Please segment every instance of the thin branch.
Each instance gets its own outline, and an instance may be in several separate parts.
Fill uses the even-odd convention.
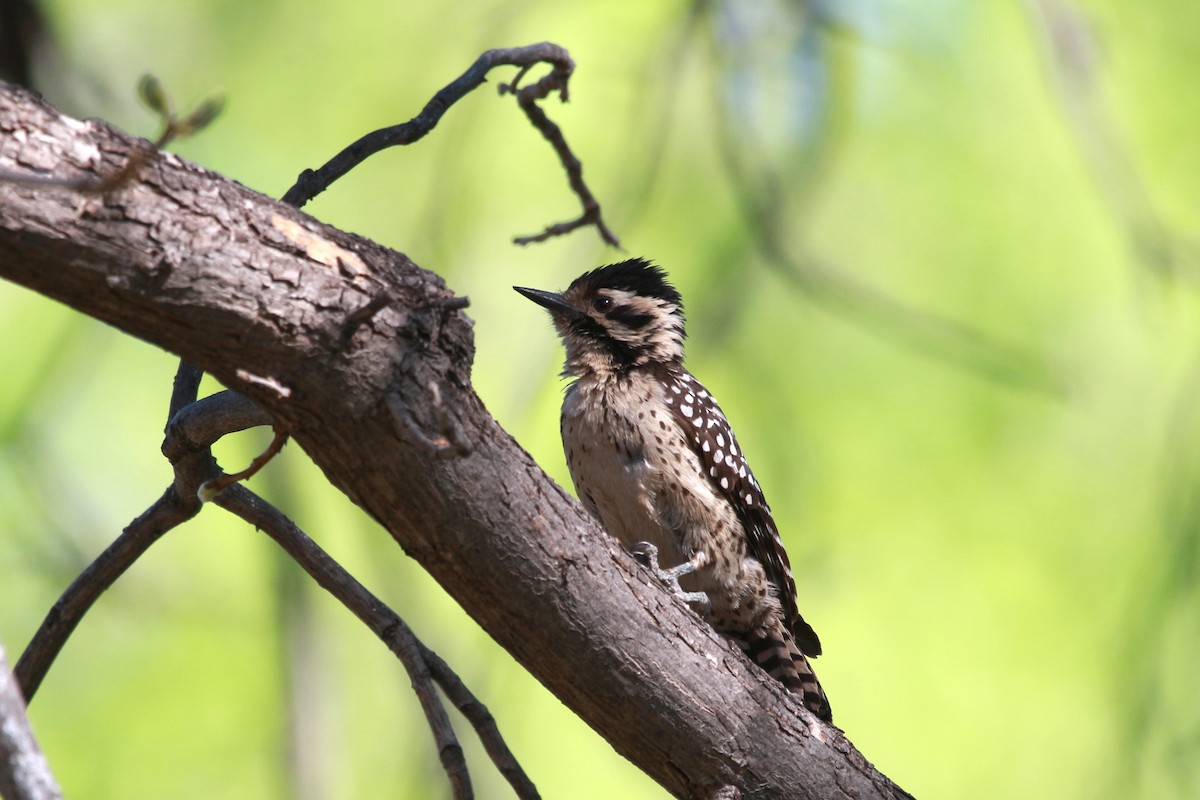
[[[139,558],[168,531],[196,515],[202,507],[193,490],[180,492],[178,478],[153,505],[127,526],[118,538],[76,578],[51,609],[18,661],[15,674],[27,702],[31,701],[52,664],[79,623],[98,598]],[[174,380],[168,415],[168,429],[188,403],[194,404],[203,372],[187,362],[181,361]],[[193,447],[191,458],[211,460],[211,453]],[[182,453],[176,461],[185,457]]]
[[[555,236],[563,235],[586,225],[595,225],[603,240],[614,248],[620,248],[619,240],[603,221],[600,205],[584,181],[582,173],[582,163],[573,153],[560,129],[537,103],[554,91],[559,91],[564,102],[567,98],[567,80],[570,75],[563,75],[556,71],[549,74],[536,83],[518,89],[517,85],[526,73],[523,69],[510,84],[500,86],[500,94],[511,93],[516,95],[520,106],[532,124],[553,147],[567,175],[570,186],[581,202],[583,209],[581,216],[571,221],[550,225],[539,234],[514,238],[514,243],[521,245],[544,241]]]
[[[280,398],[285,399],[291,396],[292,391],[290,387],[286,386],[276,379],[270,376],[262,376],[252,372],[243,368],[239,368],[236,373],[238,378],[247,382],[256,384],[267,388],[273,393]]]
[[[268,534],[320,585],[370,628],[400,660],[405,667],[432,730],[440,758],[457,798],[472,797],[465,758],[430,679],[438,683],[475,729],[489,755],[522,800],[534,800],[540,795],[504,742],[489,711],[468,689],[442,659],[418,640],[408,624],[354,578],[285,515],[244,486],[234,484],[215,498],[214,503]],[[173,419],[172,430],[193,442],[218,438],[208,418],[241,424],[262,413],[252,402],[229,390],[199,401]],[[187,486],[198,486],[219,474],[213,461],[204,469],[187,468],[184,476]]]
[[[500,733],[494,717],[484,704],[475,697],[458,676],[443,659],[418,641],[422,658],[427,666],[430,674],[442,689],[446,696],[472,725],[491,759],[513,788],[520,800],[534,800],[540,796],[536,788],[510,750]]]
[[[197,490],[199,497],[206,502],[210,501],[218,494],[233,484],[247,480],[256,474],[280,452],[288,440],[289,434],[279,426],[275,426],[272,440],[264,451],[254,458],[247,468],[238,472],[230,474],[223,474],[215,478],[203,482]]]
[[[549,42],[538,44],[524,47],[489,50],[482,54],[466,72],[436,93],[419,114],[407,122],[381,129],[365,135],[344,149],[317,170],[306,170],[299,175],[295,184],[284,194],[282,201],[297,207],[302,207],[367,158],[389,147],[412,144],[428,134],[452,105],[486,81],[487,72],[498,66],[507,65],[528,68],[542,62],[551,64],[555,70],[569,76],[575,66],[566,50]]]
[[[440,757],[452,785],[455,798],[466,800],[473,797],[465,760],[449,720],[420,657],[419,643],[400,619],[335,562],[286,516],[242,485],[234,483],[214,498],[216,504],[270,535],[320,584],[363,620],[387,620],[390,629],[408,630],[408,638],[384,639],[405,666],[434,735]],[[169,423],[163,449],[175,466],[176,482],[167,493],[194,499],[202,487],[226,478],[217,466],[208,448],[224,433],[249,427],[249,423],[260,423],[265,414],[255,404],[233,391],[225,391],[182,408]],[[189,382],[191,365],[181,361],[175,391],[194,389],[195,383]],[[285,438],[277,427],[275,439],[266,453],[278,452],[274,446]],[[371,626],[383,638],[381,627]]]
[[[203,370],[185,360],[181,360],[172,384],[172,391],[167,418],[168,428],[183,408],[193,406],[196,402],[200,384],[204,375]],[[265,418],[269,419],[265,412],[261,412]],[[259,424],[269,424],[265,422]]]
[[[233,485],[213,501],[267,534],[319,585],[331,594],[382,640],[404,665],[435,737],[440,758],[454,788],[456,797],[470,797],[470,785],[464,757],[449,721],[433,687],[434,680],[474,727],[490,757],[522,800],[535,800],[539,794],[503,740],[491,714],[441,658],[419,641],[410,627],[393,611],[344,569],[285,515],[242,485]]]
[[[349,342],[360,327],[370,321],[381,311],[395,302],[391,294],[385,290],[381,290],[365,304],[347,315],[341,334],[341,338],[343,345]]]
[[[187,404],[173,414],[166,428],[162,452],[173,465],[190,454],[205,449],[226,435],[255,427],[273,425],[272,419],[260,406],[239,393],[231,390],[225,390]]]
[[[200,503],[194,498],[181,497],[172,486],[149,508],[126,527],[120,536],[75,579],[50,610],[18,661],[15,672],[27,701],[31,701],[50,667],[81,620],[98,598],[157,541],[168,531],[194,516],[199,511]]]
[[[514,239],[517,244],[526,244],[566,233],[588,224],[594,225],[606,243],[619,248],[619,240],[602,220],[600,205],[582,178],[582,163],[574,156],[559,127],[550,121],[537,102],[557,91],[563,103],[569,99],[568,83],[575,65],[566,49],[548,41],[523,47],[495,49],[484,52],[466,72],[436,93],[419,114],[407,122],[381,129],[365,135],[344,149],[317,170],[306,170],[299,175],[295,184],[284,194],[282,201],[297,207],[302,207],[370,156],[387,148],[415,143],[431,131],[450,107],[486,81],[487,74],[497,66],[517,66],[519,70],[513,82],[500,85],[500,94],[512,93],[532,123],[553,146],[567,174],[570,186],[581,202],[583,214],[574,222],[551,225],[542,234]],[[538,63],[551,64],[552,70],[537,82],[518,89],[517,84]]]
[[[403,664],[433,733],[440,760],[448,776],[456,798],[473,797],[464,755],[422,659],[415,638],[402,620],[339,565],[287,517],[244,486],[234,485],[217,497],[214,502],[270,536],[322,587],[335,597],[382,639]]]
[[[22,697],[21,688],[10,671],[2,647],[0,647],[0,796],[9,800],[61,800],[62,794],[34,737],[26,713],[26,705]]]

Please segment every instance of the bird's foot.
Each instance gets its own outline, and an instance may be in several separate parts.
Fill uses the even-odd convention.
[[[689,560],[668,569],[663,569],[659,564],[657,547],[651,543],[643,541],[635,543],[629,552],[676,596],[688,603],[699,605],[702,612],[712,606],[706,593],[685,591],[680,584],[680,578],[696,571],[698,565],[693,561]]]

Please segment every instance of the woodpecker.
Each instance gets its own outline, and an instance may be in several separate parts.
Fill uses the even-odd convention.
[[[586,272],[560,293],[514,286],[514,290],[548,310],[567,351],[563,375],[575,378],[566,391],[561,416],[561,432],[567,462],[579,499],[604,528],[700,612],[718,632],[735,641],[759,667],[801,696],[806,707],[823,720],[831,720],[830,704],[808,661],[822,653],[819,638],[797,610],[796,589],[786,552],[763,494],[716,399],[683,366],[685,329],[682,298],[660,268],[643,259],[632,259]]]

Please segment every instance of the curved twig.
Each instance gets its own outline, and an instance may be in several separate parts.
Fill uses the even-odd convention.
[[[14,671],[27,701],[31,701],[50,667],[83,617],[99,597],[156,542],[167,532],[196,515],[201,505],[193,493],[191,498],[181,496],[173,485],[141,515],[128,525],[119,537],[77,577],[54,604],[18,661]]]
[[[417,638],[409,626],[393,611],[354,578],[285,515],[242,485],[233,485],[213,501],[266,533],[319,585],[331,594],[374,632],[400,660],[407,672],[434,734],[440,757],[458,797],[461,787],[470,788],[465,762],[449,721],[433,687],[433,681],[441,686],[447,697],[474,727],[490,757],[522,800],[535,800],[540,795],[505,743],[490,712],[467,688],[449,666]]]
[[[466,72],[436,93],[417,116],[404,123],[377,130],[361,137],[316,170],[304,170],[282,198],[283,202],[302,207],[355,167],[374,154],[390,147],[412,144],[430,133],[450,107],[486,81],[487,74],[497,66],[516,66],[520,70],[512,82],[500,85],[500,94],[515,93],[519,104],[532,123],[553,146],[567,174],[572,191],[577,195],[583,208],[583,214],[574,221],[548,226],[542,234],[515,238],[515,243],[524,244],[545,240],[590,224],[595,226],[606,243],[619,248],[619,240],[602,220],[600,205],[582,178],[582,163],[574,156],[559,127],[548,118],[537,102],[557,91],[563,103],[569,98],[568,83],[575,65],[566,49],[549,41],[523,47],[494,49],[482,54]],[[551,71],[535,83],[519,88],[518,83],[539,62],[551,65]]]
[[[83,617],[99,597],[139,558],[168,531],[196,515],[202,507],[193,490],[180,492],[177,480],[142,514],[128,525],[119,537],[76,578],[55,603],[19,659],[14,672],[27,702],[31,701],[52,664]],[[203,372],[183,360],[175,376],[168,414],[168,426],[181,410],[195,401]],[[197,450],[193,458],[211,460],[211,453]]]

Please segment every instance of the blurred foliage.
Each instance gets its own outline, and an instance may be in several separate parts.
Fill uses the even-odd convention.
[[[160,75],[182,108],[222,91],[229,105],[212,127],[171,149],[273,196],[363,132],[407,119],[486,48],[553,40],[569,48],[578,65],[569,105],[550,104],[626,248],[664,264],[688,299],[692,368],[723,401],[773,505],[796,566],[802,607],[827,646],[817,666],[841,726],[874,763],[918,797],[1192,798],[1200,794],[1200,713],[1194,665],[1200,657],[1200,305],[1196,302],[1200,6],[1189,0],[744,2],[456,3],[451,27],[443,4],[104,0],[52,0],[46,10],[58,51],[34,72],[40,89],[61,108],[152,136],[154,124],[133,96],[141,73]],[[166,538],[97,605],[56,664],[30,711],[66,794],[79,797],[428,797],[448,794],[428,732],[398,664],[350,615],[304,581],[266,538],[212,510]],[[474,384],[492,412],[559,482],[568,483],[557,438],[559,346],[543,314],[509,290],[514,283],[559,288],[584,269],[618,258],[590,231],[524,250],[508,241],[577,212],[554,156],[516,110],[484,88],[453,109],[425,142],[374,157],[308,207],[314,216],[403,250],[471,298],[478,350]],[[158,450],[174,359],[21,289],[0,285],[0,638],[14,658],[67,582],[161,491],[170,473]],[[545,797],[661,797],[661,792],[522,671],[293,447],[252,485],[274,499],[441,652],[489,707]],[[459,726],[480,796],[509,796],[464,724]],[[267,440],[252,433],[218,448],[223,464],[242,464]]]

